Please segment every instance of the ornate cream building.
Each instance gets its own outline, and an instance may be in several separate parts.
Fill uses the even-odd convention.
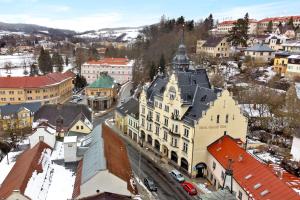
[[[150,147],[176,167],[181,168],[193,177],[200,177],[206,174],[207,147],[216,140],[224,135],[230,135],[231,137],[245,141],[247,129],[247,120],[241,113],[239,106],[227,90],[222,91],[211,86],[205,70],[201,69],[194,70],[190,69],[189,60],[186,54],[185,46],[181,44],[176,55],[173,60],[173,73],[168,77],[159,74],[151,84],[144,86],[139,101],[139,116],[140,142]]]

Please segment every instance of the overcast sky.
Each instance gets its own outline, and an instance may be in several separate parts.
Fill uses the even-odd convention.
[[[187,19],[199,20],[208,16],[211,12],[215,18],[221,21],[225,19],[235,19],[239,17],[243,17],[247,11],[251,18],[260,19],[266,17],[292,15],[300,15],[300,0],[0,0],[0,21],[11,23],[31,23],[51,27],[68,29],[80,31],[111,27],[136,26],[146,25],[158,22],[161,16],[164,15],[169,18],[178,17],[182,15]]]

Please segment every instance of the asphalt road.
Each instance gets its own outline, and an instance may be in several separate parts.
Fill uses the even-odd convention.
[[[155,162],[142,155],[141,156],[141,164],[140,168],[141,170],[139,172],[139,153],[132,145],[128,143],[126,144],[127,148],[127,152],[131,163],[132,170],[142,181],[145,177],[149,177],[154,180],[155,183],[158,189],[157,192],[152,192],[152,195],[156,198],[154,199],[165,200],[177,200],[194,199],[188,195],[182,188],[180,184],[175,181],[169,174],[161,170]]]

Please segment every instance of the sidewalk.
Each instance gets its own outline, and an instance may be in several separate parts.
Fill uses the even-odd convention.
[[[111,128],[117,133],[132,146],[142,153],[142,155],[148,158],[156,163],[162,170],[166,172],[170,172],[171,170],[176,169],[176,168],[170,165],[166,159],[162,159],[157,156],[154,151],[146,146],[142,147],[134,141],[125,135],[115,126],[113,121],[111,120],[113,119],[109,119],[105,121],[106,125],[107,125]],[[214,191],[213,187],[209,184],[208,180],[207,180],[204,178],[200,178],[192,179],[189,177],[184,175],[184,173],[182,173],[185,178],[185,180],[194,184],[195,185],[201,184],[203,187],[206,183],[208,186],[207,190],[204,191],[200,190],[199,186],[198,188],[198,191],[203,194],[208,192],[208,190]]]

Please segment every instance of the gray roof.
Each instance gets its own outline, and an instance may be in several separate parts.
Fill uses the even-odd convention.
[[[184,44],[180,44],[176,55],[174,56],[173,61],[172,63],[175,68],[178,68],[185,67],[189,66],[190,61],[187,55],[186,50],[186,46]]]
[[[237,200],[233,194],[232,194],[227,190],[217,190],[219,191],[204,194],[200,195],[200,199],[203,200]]]
[[[193,125],[194,121],[202,117],[202,111],[207,110],[210,102],[215,100],[217,98],[217,94],[220,90],[216,89],[212,89],[205,69],[196,69],[198,70],[176,71],[174,73],[177,78],[178,82],[178,86],[180,90],[181,98],[184,104],[190,107],[182,118],[184,122]],[[162,98],[164,92],[169,79],[166,77],[157,76],[148,88],[146,92],[147,93],[148,105],[153,106],[154,102],[154,97],[158,97]]]
[[[88,107],[86,105],[78,104],[46,104],[41,107],[34,115],[34,121],[36,121],[40,119],[45,119],[49,121],[47,122],[55,126],[58,118],[62,118],[63,120],[63,127],[70,127],[75,118],[82,114],[91,122],[92,122],[92,114]]]
[[[87,181],[91,178],[98,172],[106,169],[106,161],[104,151],[104,144],[102,136],[102,125],[97,125],[93,130],[90,134],[91,134],[92,140],[88,149],[84,154],[83,158],[82,173],[81,184],[85,183]]]
[[[262,52],[274,52],[274,50],[268,46],[264,44],[256,44],[251,47],[247,47],[249,48],[245,49],[245,51],[249,51]]]
[[[120,106],[116,108],[117,111],[124,116],[128,114],[128,115],[132,115],[137,116],[139,115],[139,104],[138,100],[134,98],[130,98],[129,100]]]
[[[25,108],[29,110],[34,113],[41,107],[41,103],[39,102],[33,102],[35,103],[30,103],[14,104],[9,104],[0,106],[0,114],[4,116],[12,115],[17,113],[20,109]]]
[[[216,47],[223,39],[223,37],[209,37],[205,42],[203,45],[203,47]]]

